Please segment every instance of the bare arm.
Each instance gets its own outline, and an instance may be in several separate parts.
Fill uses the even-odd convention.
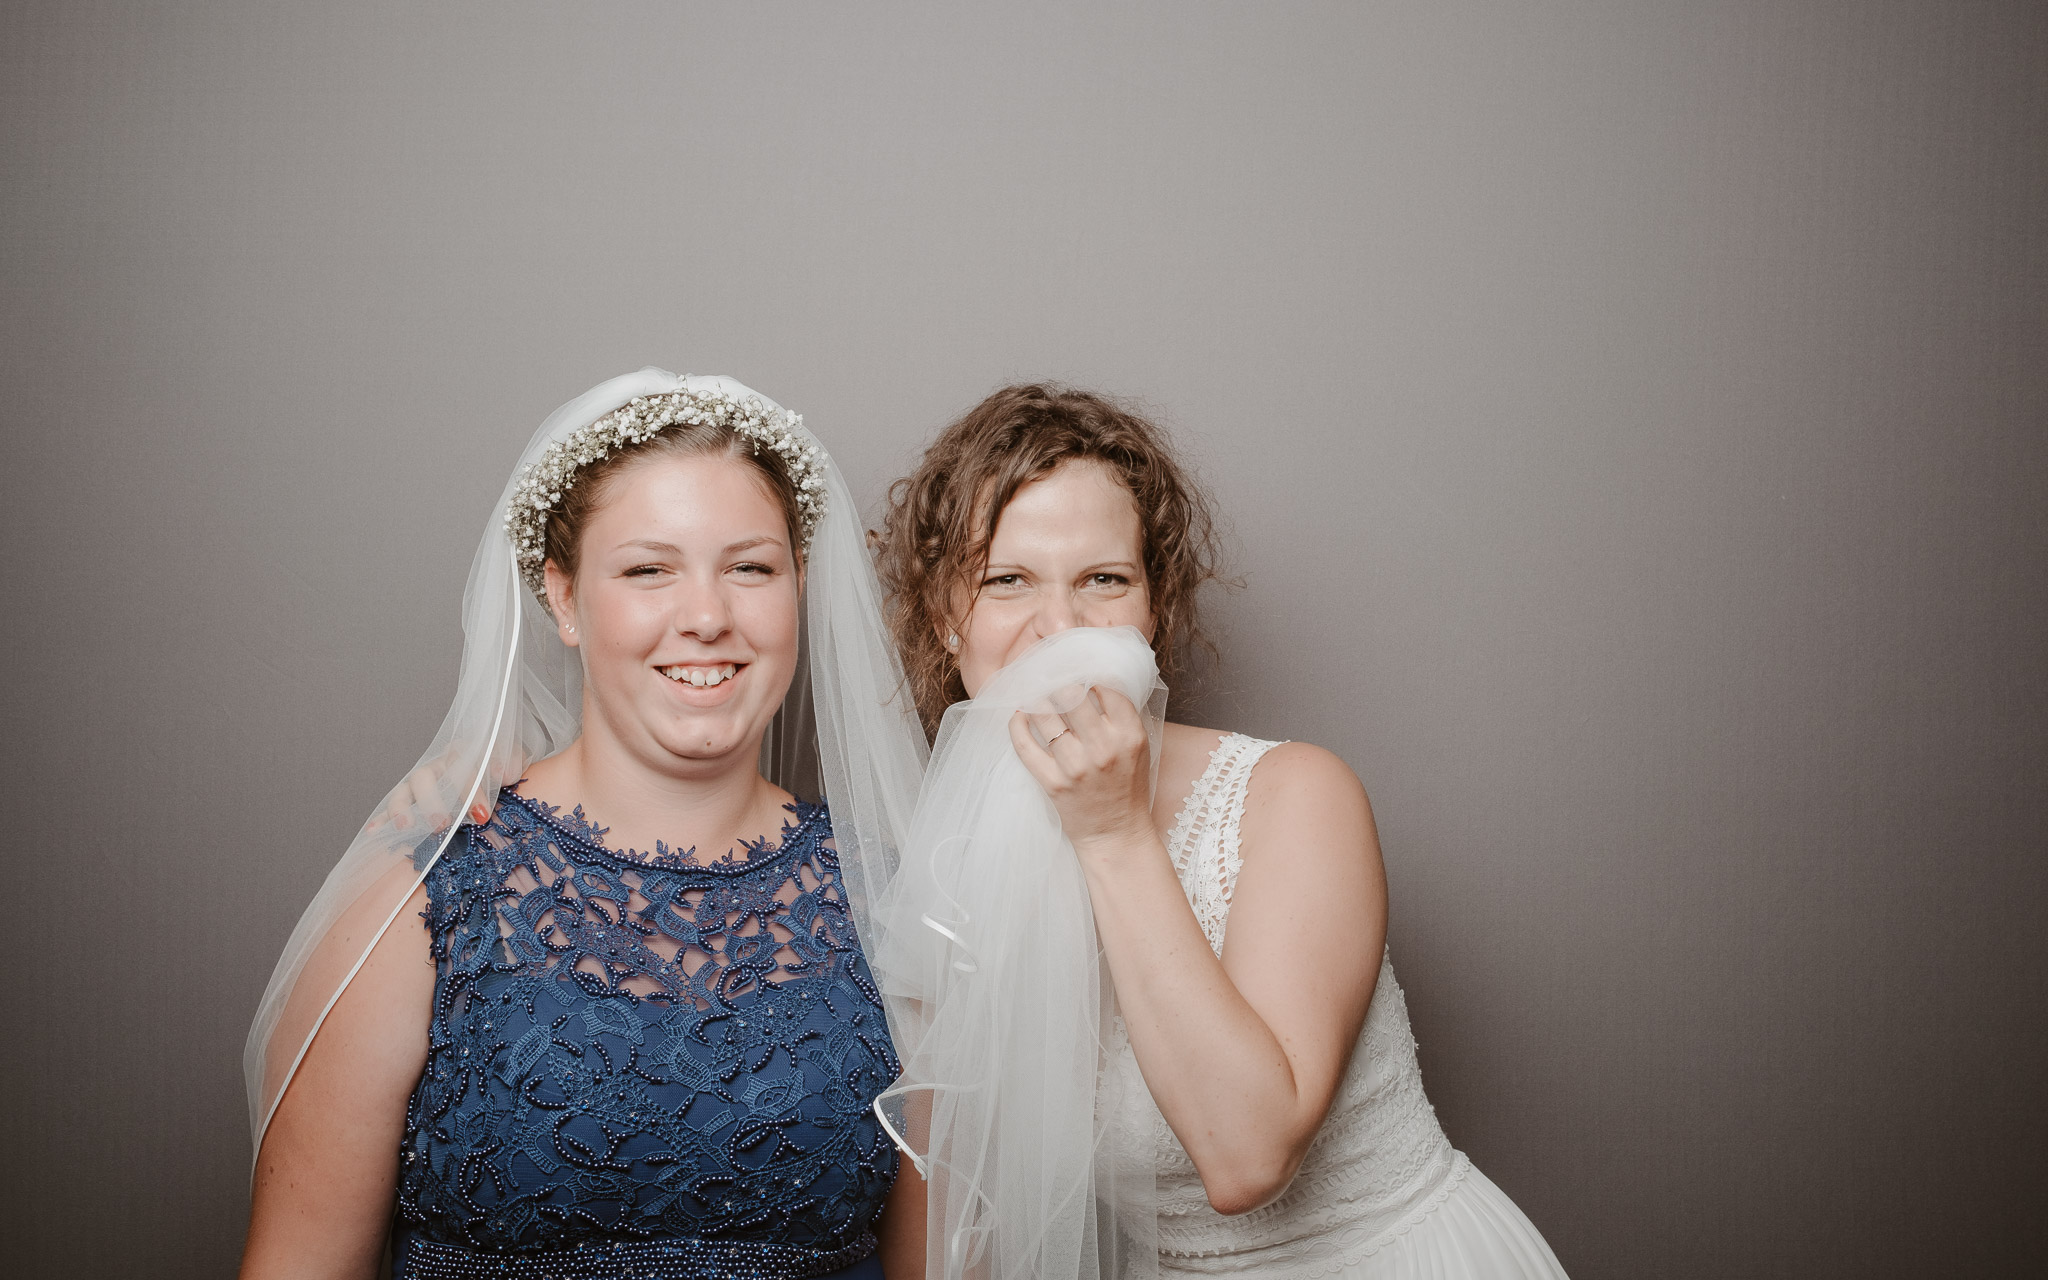
[[[250,1226],[240,1272],[241,1280],[369,1280],[376,1274],[393,1210],[406,1105],[425,1063],[435,970],[418,914],[426,901],[424,888],[415,892],[330,1013],[288,1087],[264,1138],[255,1170]],[[332,932],[337,953],[347,954],[351,938],[365,939],[388,911],[389,897],[371,892]]]
[[[1192,913],[1151,816],[1145,783],[1149,772],[1142,722],[1127,700],[1103,690],[1100,708],[1087,704],[1063,718],[1069,729],[1048,752],[1029,737],[1021,717],[1012,727],[1020,755],[1055,801],[1088,879],[1096,922],[1137,1061],[1155,1100],[1202,1176],[1212,1206],[1222,1213],[1248,1213],[1285,1191],[1322,1122],[1348,1063],[1378,973],[1387,917],[1384,878],[1369,802],[1355,775],[1333,754],[1301,743],[1272,749],[1256,768],[1242,827],[1243,870],[1235,890],[1223,957],[1216,958]]]
[[[875,1226],[880,1245],[879,1253],[885,1280],[922,1280],[926,1273],[927,1247],[927,1183],[907,1158],[901,1158],[896,1183]]]

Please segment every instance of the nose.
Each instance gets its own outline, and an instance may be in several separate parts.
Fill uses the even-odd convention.
[[[1070,593],[1063,591],[1048,592],[1038,608],[1035,623],[1035,630],[1038,637],[1043,638],[1083,624],[1078,617]]]
[[[706,644],[714,643],[732,629],[732,614],[724,593],[715,581],[691,582],[679,594],[673,624],[678,634],[690,637]]]

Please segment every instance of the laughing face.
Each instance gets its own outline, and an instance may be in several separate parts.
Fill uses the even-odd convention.
[[[1042,639],[1071,627],[1135,626],[1149,641],[1157,630],[1144,569],[1143,526],[1131,492],[1108,466],[1093,459],[1074,459],[1019,487],[997,519],[981,581],[959,586],[954,603],[957,631],[949,633],[966,692],[973,697],[987,679]]]
[[[584,526],[574,579],[550,560],[545,569],[562,641],[580,650],[585,674],[585,733],[600,732],[659,773],[690,773],[700,764],[727,762],[738,753],[751,760],[791,681],[796,661],[799,575],[782,509],[752,466],[725,456],[656,456],[630,464],[609,477],[602,499]]]

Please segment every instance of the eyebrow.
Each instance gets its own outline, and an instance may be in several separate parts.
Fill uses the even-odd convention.
[[[1093,573],[1113,569],[1122,570],[1135,574],[1142,573],[1141,567],[1133,561],[1106,561],[1089,565],[1078,572],[1085,574]],[[1025,566],[1009,562],[992,562],[983,567],[982,576],[1001,576],[1007,573],[1026,571]]]
[[[637,539],[619,544],[621,549],[634,548],[680,556],[686,553],[674,544],[656,540]],[[783,539],[772,535],[761,535],[729,544],[723,548],[723,553],[730,554],[765,545],[783,546]]]

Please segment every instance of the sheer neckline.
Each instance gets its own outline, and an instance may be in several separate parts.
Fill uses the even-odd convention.
[[[756,840],[739,839],[735,847],[747,850],[748,857],[706,861],[695,857],[695,849],[672,851],[659,839],[652,854],[634,849],[614,850],[603,839],[609,829],[595,825],[579,804],[566,814],[559,807],[517,791],[518,782],[501,789],[500,801],[510,800],[551,833],[600,860],[625,868],[640,868],[736,875],[774,864],[803,845],[799,837],[808,836],[827,815],[827,806],[794,799],[782,808],[791,814],[772,845],[766,835]],[[812,841],[829,857],[831,850],[819,836]]]

